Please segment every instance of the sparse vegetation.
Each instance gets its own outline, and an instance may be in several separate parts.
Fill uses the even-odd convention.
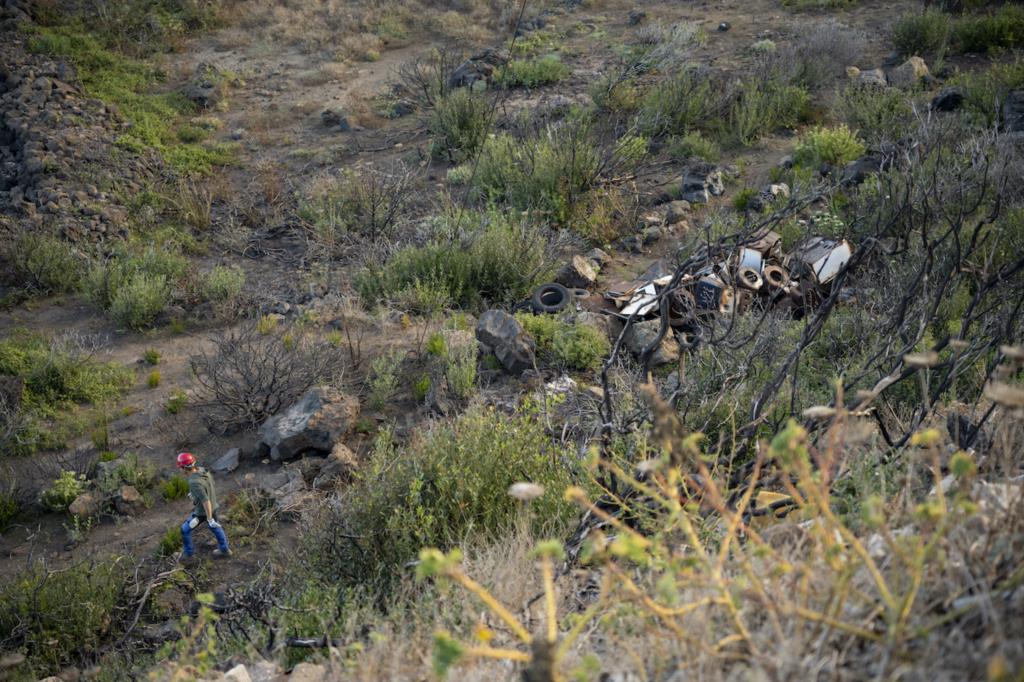
[[[894,142],[906,136],[914,124],[915,119],[911,99],[903,92],[894,88],[880,88],[868,86],[851,85],[837,94],[834,108],[837,115],[869,145],[876,145],[886,142]]]
[[[19,285],[42,294],[52,294],[69,293],[76,291],[81,283],[84,269],[82,260],[71,243],[52,236],[26,231],[17,236],[9,248],[8,259],[12,265]]]
[[[58,478],[54,480],[51,486],[42,492],[40,502],[46,509],[56,512],[66,512],[69,506],[84,490],[85,475],[66,470],[61,472]]]
[[[814,168],[826,163],[835,166],[841,166],[861,156],[865,150],[863,143],[857,138],[856,134],[843,124],[834,128],[816,127],[808,131],[797,146],[794,155],[794,162],[804,166]]]
[[[414,557],[424,545],[452,547],[470,535],[496,539],[511,529],[519,512],[518,502],[506,494],[510,485],[525,478],[545,487],[545,494],[532,502],[528,522],[538,529],[555,530],[568,520],[569,507],[560,494],[571,478],[559,457],[560,447],[548,438],[541,423],[527,413],[511,417],[487,409],[473,408],[452,423],[438,426],[398,454],[387,431],[381,432],[369,462],[345,497],[344,507],[307,520],[310,535],[303,560],[325,578],[341,580],[343,585],[395,583],[397,567]],[[357,535],[361,540],[338,542],[344,535]]]
[[[403,359],[401,354],[393,352],[385,352],[374,359],[370,365],[370,371],[367,382],[370,393],[369,398],[369,403],[375,410],[382,410],[396,394],[399,384],[399,370]]]
[[[473,157],[483,144],[488,131],[488,125],[491,102],[487,96],[470,89],[462,88],[438,98],[429,115],[428,129],[432,136],[431,148],[435,156],[447,158],[451,162],[459,162]]]
[[[918,55],[927,58],[930,62],[941,61],[949,46],[952,22],[950,15],[936,8],[927,8],[922,12],[903,14],[893,26],[893,41],[897,50],[904,56]]]
[[[472,214],[464,216],[462,229],[442,227],[436,240],[424,246],[409,246],[395,253],[385,263],[372,265],[356,277],[355,286],[365,304],[372,307],[388,301],[394,302],[412,312],[423,313],[435,312],[452,306],[472,308],[484,302],[507,303],[526,296],[530,289],[551,273],[546,232],[527,220],[494,212],[480,215]]]
[[[570,70],[557,55],[546,55],[546,56],[525,60],[512,60],[499,71],[499,82],[507,87],[519,87],[534,88],[556,83],[569,76]]]
[[[565,321],[553,316],[545,315],[519,314],[517,318],[524,328],[536,341],[538,350],[544,360],[560,368],[584,371],[597,369],[610,350],[610,345],[606,334],[590,326],[576,322]]]
[[[161,375],[159,370],[154,370],[149,373],[147,380],[147,385],[150,389],[154,389],[160,386],[161,379]]]
[[[175,476],[166,480],[161,487],[161,496],[166,500],[171,501],[184,498],[188,493],[188,482],[183,476]]]

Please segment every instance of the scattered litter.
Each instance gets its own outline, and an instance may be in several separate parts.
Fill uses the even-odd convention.
[[[853,256],[853,247],[847,240],[816,236],[805,239],[788,255],[783,254],[780,235],[770,230],[739,246],[734,253],[716,257],[681,274],[675,287],[668,291],[669,323],[683,347],[693,347],[700,335],[698,327],[709,315],[741,313],[754,305],[768,306],[785,303],[798,315],[827,295],[831,283]],[[615,305],[614,316],[639,322],[660,318],[660,301],[676,275],[666,260],[656,260],[638,279],[608,288],[603,297]]]

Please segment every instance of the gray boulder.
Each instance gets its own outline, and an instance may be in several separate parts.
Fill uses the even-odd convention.
[[[932,100],[929,107],[934,111],[947,112],[958,110],[962,106],[964,95],[963,89],[955,86],[950,86],[942,89]]]
[[[329,488],[339,479],[351,477],[358,465],[357,456],[344,444],[339,442],[335,444],[330,454],[321,466],[312,484],[314,489],[321,490]]]
[[[888,82],[885,73],[882,69],[873,69],[860,72],[857,82],[861,85],[884,87],[888,86]]]
[[[642,322],[635,322],[629,327],[623,340],[629,350],[638,358],[647,347],[655,341],[660,329],[661,321],[656,319]],[[651,366],[658,366],[678,361],[680,348],[669,328],[666,333],[661,343],[654,352],[651,359]]]
[[[724,193],[724,185],[721,170],[713,164],[701,162],[690,166],[682,177],[681,192],[681,199],[690,203],[707,203],[711,196],[719,196]]]
[[[289,466],[285,467],[274,473],[264,475],[258,479],[257,484],[259,490],[273,501],[276,508],[281,511],[287,511],[293,509],[302,501],[306,494],[306,486],[301,470]]]
[[[930,72],[924,60],[917,56],[912,56],[896,68],[889,71],[887,75],[888,83],[895,87],[906,89],[912,88],[918,85],[921,81],[930,77]]]
[[[71,515],[82,519],[90,517],[99,511],[100,505],[99,499],[92,493],[85,492],[78,495],[71,503],[68,508],[68,511]]]
[[[203,109],[214,108],[224,98],[226,87],[226,77],[217,67],[202,62],[197,67],[192,78],[183,90],[183,95],[188,99]]]
[[[516,319],[504,311],[494,309],[486,311],[480,318],[475,331],[476,339],[481,343],[490,348],[506,370],[510,373],[517,375],[533,367],[535,359],[535,344]]]
[[[356,398],[329,387],[315,387],[306,392],[299,401],[283,413],[270,418],[260,428],[260,448],[269,452],[270,458],[275,461],[294,459],[309,451],[326,453],[331,451],[335,443],[351,432],[359,415],[359,404]]]
[[[211,465],[210,470],[214,473],[222,474],[231,472],[238,468],[240,456],[240,449],[236,447],[229,450]]]

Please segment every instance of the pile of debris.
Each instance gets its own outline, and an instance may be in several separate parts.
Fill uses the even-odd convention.
[[[779,234],[767,231],[741,244],[733,251],[677,274],[665,260],[656,261],[638,279],[607,291],[604,298],[615,306],[609,313],[634,323],[661,318],[663,307],[667,308],[669,324],[684,347],[692,346],[702,326],[714,315],[740,313],[753,307],[786,306],[798,318],[830,293],[831,284],[852,256],[854,248],[847,240],[818,236],[806,238],[789,254],[783,254]]]

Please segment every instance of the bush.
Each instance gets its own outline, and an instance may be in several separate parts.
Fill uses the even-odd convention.
[[[781,128],[794,127],[806,114],[810,100],[810,95],[805,89],[791,85],[785,85],[774,79],[760,82],[748,81],[739,88],[739,94],[731,109],[729,119],[731,127],[730,134],[739,145],[750,145],[765,135]]]
[[[160,357],[160,353],[155,349],[147,349],[143,355],[143,359],[147,364],[151,366],[155,366],[159,364]]]
[[[496,540],[510,530],[521,510],[520,503],[507,494],[511,484],[525,480],[545,486],[545,493],[531,503],[529,520],[535,529],[557,530],[571,518],[570,508],[561,495],[572,479],[565,463],[573,456],[550,438],[536,418],[524,412],[511,417],[485,408],[472,408],[453,422],[437,426],[398,454],[387,431],[381,432],[369,462],[336,509],[324,508],[320,517],[306,520],[310,539],[304,558],[328,580],[339,580],[343,586],[391,583],[398,574],[398,567],[416,556],[422,546],[452,547],[470,535]]]
[[[557,55],[547,55],[542,57],[526,60],[512,60],[499,73],[499,83],[508,88],[519,86],[530,88],[557,83],[569,75],[570,70],[560,59]]]
[[[154,485],[156,478],[156,470],[152,464],[142,462],[137,454],[127,454],[120,458],[117,466],[97,481],[100,490],[108,494],[114,494],[123,485],[128,485],[134,487],[141,492],[150,488]]]
[[[711,82],[711,73],[706,69],[687,67],[680,70],[670,79],[655,85],[643,96],[637,115],[637,128],[646,135],[684,135],[697,129],[707,129],[709,122],[717,120],[727,108],[727,100],[723,99],[722,89]]]
[[[77,290],[81,282],[83,274],[83,264],[70,243],[55,237],[28,232],[23,232],[13,242],[8,255],[18,284],[42,294],[70,293]]]
[[[1002,103],[1011,91],[1024,86],[1024,61],[1018,57],[1014,61],[1002,64],[994,64],[990,67],[962,75],[957,82],[964,90],[964,109],[969,118],[986,127],[993,127],[999,120]]]
[[[315,183],[311,194],[300,206],[300,214],[310,225],[310,229],[315,239],[331,257],[340,255],[340,250],[353,235],[373,240],[392,238],[405,217],[406,211],[413,197],[412,172],[401,163],[386,169],[369,168],[358,171],[347,170],[339,177]]]
[[[825,163],[835,166],[841,166],[861,156],[866,149],[854,132],[843,124],[834,128],[816,127],[807,132],[803,139],[798,144],[794,153],[794,162],[802,166],[816,168]]]
[[[6,530],[11,523],[16,519],[21,510],[21,503],[12,484],[7,484],[4,489],[0,489],[0,533]]]
[[[907,136],[914,121],[914,115],[910,100],[905,93],[895,88],[881,88],[869,86],[851,85],[838,94],[834,106],[837,116],[841,119],[870,145],[875,146],[883,142],[894,142]]]
[[[813,91],[831,85],[836,79],[844,76],[846,67],[857,64],[863,57],[868,42],[864,32],[830,19],[803,26],[800,34],[787,49],[778,51],[767,60],[759,79],[766,80],[778,80],[779,86],[794,85]]]
[[[4,454],[30,454],[39,450],[63,446],[65,437],[82,429],[81,420],[73,419],[71,413],[76,405],[103,404],[117,397],[132,384],[132,371],[113,363],[102,363],[93,359],[84,339],[73,337],[49,342],[37,335],[17,333],[0,341],[0,377],[8,387],[0,389],[0,440]]]
[[[976,15],[967,15],[957,20],[953,27],[953,39],[959,51],[970,53],[989,52],[1002,49],[1013,49],[1024,47],[1024,9],[1015,3],[1006,3],[994,14]]]
[[[897,21],[893,29],[893,41],[896,49],[904,56],[920,55],[934,62],[939,62],[948,49],[952,25],[949,15],[938,9],[927,8],[923,12],[904,14]]]
[[[149,373],[147,380],[147,384],[150,389],[154,389],[159,387],[161,379],[161,375],[159,370],[154,370]]]
[[[381,410],[394,397],[399,385],[398,373],[403,359],[402,354],[397,352],[386,352],[379,355],[371,362],[369,375],[367,381],[370,392],[369,403],[374,409]]]
[[[245,284],[245,275],[241,268],[234,266],[216,266],[202,279],[202,295],[204,299],[217,303],[228,303],[237,300]]]
[[[489,139],[482,149],[474,189],[489,201],[506,203],[517,209],[542,211],[550,222],[560,227],[579,228],[592,213],[593,191],[603,175],[633,167],[640,162],[646,153],[647,142],[644,138],[630,135],[620,138],[608,156],[603,155],[592,132],[590,119],[573,117],[565,121],[547,127],[536,135],[521,141],[510,135],[499,135]]]
[[[483,144],[488,131],[488,122],[491,103],[486,96],[466,88],[462,88],[437,99],[434,109],[430,113],[427,127],[432,137],[431,148],[434,156],[443,156],[452,162],[459,162],[473,157]]]
[[[171,298],[171,286],[164,275],[152,275],[142,272],[138,272],[131,275],[118,289],[108,311],[114,321],[126,328],[140,330],[151,326],[159,314],[169,305]]]
[[[156,318],[170,303],[173,287],[183,282],[188,270],[188,261],[178,252],[148,248],[136,253],[126,250],[117,251],[106,263],[95,266],[89,273],[86,290],[89,299],[100,308],[108,312],[115,321],[128,328],[141,329],[150,326]]]
[[[56,570],[50,569],[42,563],[35,564],[30,569],[11,576],[0,585],[0,638],[6,650],[22,651],[27,659],[25,667],[31,670],[28,680],[55,673],[71,662],[82,660],[108,640],[118,627],[117,607],[126,581],[117,558],[100,563],[80,564]]]
[[[523,298],[552,271],[548,250],[548,238],[543,230],[515,216],[494,211],[479,215],[469,214],[467,219],[475,228],[457,239],[456,235],[422,246],[411,246],[398,251],[382,264],[372,265],[355,276],[355,288],[369,308],[385,302],[404,302],[411,312],[429,313],[451,306],[471,308],[485,303],[509,303]]]
[[[682,136],[676,136],[671,138],[668,143],[669,154],[675,159],[682,161],[694,157],[713,162],[717,161],[721,154],[721,150],[717,143],[704,137],[698,130]]]
[[[184,408],[188,401],[188,396],[183,390],[177,390],[170,396],[165,405],[165,408],[168,413],[172,415],[178,415]]]
[[[568,322],[551,315],[518,314],[516,318],[534,339],[542,359],[563,369],[596,370],[607,356],[611,349],[607,336],[591,326],[579,323]]]
[[[183,538],[180,530],[176,525],[166,531],[161,537],[157,550],[158,557],[170,557],[181,551],[183,547]]]
[[[340,351],[326,342],[304,336],[292,337],[291,349],[286,342],[287,335],[276,332],[262,333],[255,325],[227,331],[215,339],[212,346],[191,357],[190,364],[199,388],[195,399],[196,405],[202,409],[208,426],[217,431],[232,432],[242,429],[255,428],[269,417],[292,404],[309,388],[328,379],[335,372],[341,372]]]
[[[161,495],[166,501],[171,501],[183,498],[188,494],[189,487],[187,479],[181,476],[175,476],[166,480],[161,487]]]
[[[41,504],[50,511],[59,512],[67,511],[69,506],[84,490],[85,475],[65,470],[60,475],[49,488],[42,492],[40,498]]]

